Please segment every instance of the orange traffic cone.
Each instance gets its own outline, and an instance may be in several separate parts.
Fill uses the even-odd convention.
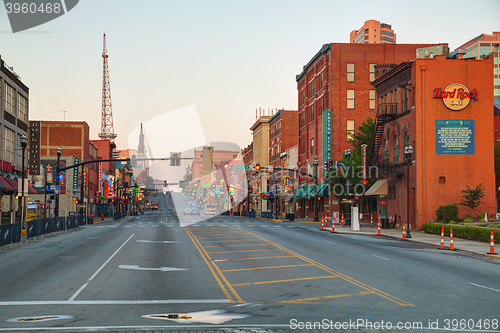
[[[452,227],[450,227],[450,250],[456,250],[454,249],[453,234]]]
[[[490,253],[487,254],[497,255],[495,254],[498,254],[494,252],[494,233],[493,229],[491,229],[490,242]]]
[[[370,227],[373,227],[373,214],[372,212],[371,217]]]
[[[324,215],[324,218],[325,228],[328,227],[328,221],[327,216]]]
[[[441,238],[441,244],[439,249],[444,249],[444,228],[442,225]]]
[[[322,222],[321,227],[321,231],[324,231],[324,221],[322,218],[321,224]]]
[[[403,224],[403,234],[402,239],[405,240],[406,240],[406,227],[404,223]]]
[[[344,213],[342,213],[341,218],[342,227],[344,227]]]
[[[334,222],[335,222],[332,216],[332,228],[331,232],[334,233],[335,233],[335,229]]]
[[[105,215],[101,214],[101,220],[104,220],[104,216]]]

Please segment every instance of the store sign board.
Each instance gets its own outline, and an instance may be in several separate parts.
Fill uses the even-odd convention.
[[[475,155],[475,119],[435,119],[435,151],[437,155]]]
[[[444,90],[440,88],[435,88],[433,94],[433,98],[442,98],[443,102],[450,110],[457,111],[464,109],[469,103],[471,99],[477,101],[478,99],[478,93],[474,88],[471,92],[463,84],[454,83],[445,88]]]
[[[323,162],[328,162],[331,158],[331,149],[332,143],[331,136],[332,126],[331,115],[331,111],[328,109],[324,109],[323,112]],[[327,170],[323,170],[323,175],[326,176],[327,174]]]

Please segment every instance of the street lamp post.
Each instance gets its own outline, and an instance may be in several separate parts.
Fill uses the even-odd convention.
[[[409,219],[410,219],[410,179],[410,167],[413,151],[413,146],[409,145],[404,148],[404,156],[407,162],[407,211],[406,232],[406,238],[411,238]]]
[[[314,170],[314,181],[315,193],[314,200],[315,204],[314,211],[314,217],[313,221],[319,221],[318,210],[318,193],[319,195],[318,186],[318,176],[317,172],[318,160],[314,160],[313,162]]]
[[[26,229],[25,222],[25,210],[26,202],[25,204],[24,186],[25,180],[24,182],[25,176],[25,151],[27,146],[28,140],[26,136],[22,135],[20,139],[21,143],[22,151],[22,179],[21,189],[22,205],[21,210],[22,208],[21,217],[21,229],[22,231],[23,225]],[[22,236],[21,238],[21,243],[22,241]]]
[[[346,196],[347,200],[349,200],[350,200],[350,195],[349,190],[350,192],[349,175],[349,160],[351,155],[351,151],[352,150],[348,149],[343,153],[345,153],[346,161]],[[352,218],[352,215],[349,220],[350,222]],[[349,201],[348,202],[348,205],[350,208]]]
[[[59,147],[57,149],[57,154],[56,173],[56,189],[57,191],[55,199],[56,200],[55,205],[55,216],[58,217],[59,217],[59,195],[60,191],[59,186],[59,172],[60,164],[59,166],[60,161],[60,157],[62,154],[62,149],[63,148]]]

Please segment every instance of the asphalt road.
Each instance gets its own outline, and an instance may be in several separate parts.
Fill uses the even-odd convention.
[[[0,331],[73,330],[159,330],[260,329],[274,330],[308,328],[323,331],[327,328],[361,329],[372,328],[396,328],[399,323],[412,331],[462,329],[499,332],[500,286],[500,260],[458,252],[442,251],[430,246],[383,237],[333,234],[319,231],[316,224],[276,222],[239,217],[183,216],[183,209],[189,205],[178,193],[171,198],[157,196],[160,210],[144,215],[85,227],[77,231],[44,239],[14,250],[4,250],[0,254]],[[45,320],[33,320],[38,316]]]

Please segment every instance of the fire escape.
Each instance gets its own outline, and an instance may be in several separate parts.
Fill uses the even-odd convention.
[[[382,144],[384,134],[385,124],[399,117],[404,114],[398,114],[398,103],[383,103],[378,105],[377,113],[376,113],[374,129],[370,145],[367,164],[377,166],[378,170],[385,173],[399,176],[403,174],[401,169],[402,165],[389,162],[386,158],[380,158],[380,151]]]

